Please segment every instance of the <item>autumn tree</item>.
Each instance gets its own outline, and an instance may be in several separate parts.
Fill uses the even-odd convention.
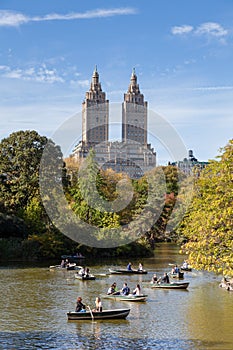
[[[85,166],[79,170],[78,180],[75,186],[72,186],[70,189],[71,199],[70,197],[71,206],[75,213],[80,219],[89,224],[101,228],[105,227],[109,228],[113,227],[119,227],[119,219],[118,215],[114,212],[110,210],[106,210],[104,204],[109,204],[106,198],[110,190],[106,191],[106,179],[104,179],[103,173],[99,170],[98,165],[95,161],[94,156],[94,152],[91,150],[88,156],[85,160]]]
[[[182,246],[182,251],[188,255],[190,264],[195,268],[200,269],[204,269],[230,275],[233,275],[233,140],[230,140],[228,144],[223,148],[217,160],[211,161],[209,165],[201,172],[200,176],[196,181],[194,189],[194,195],[192,203],[186,216],[179,227],[179,232],[187,239],[187,243]]]

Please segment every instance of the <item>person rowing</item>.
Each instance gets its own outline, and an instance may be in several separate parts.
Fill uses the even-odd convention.
[[[82,303],[82,299],[83,298],[79,297],[78,296],[75,310],[77,312],[86,312],[86,306]]]
[[[120,293],[120,291],[118,291],[116,286],[116,282],[114,282],[109,288],[107,292],[108,295],[119,295]]]

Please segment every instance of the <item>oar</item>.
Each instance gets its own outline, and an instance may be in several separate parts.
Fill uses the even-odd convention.
[[[87,306],[89,310],[93,321],[94,321],[94,317],[91,309],[89,305],[87,305]]]

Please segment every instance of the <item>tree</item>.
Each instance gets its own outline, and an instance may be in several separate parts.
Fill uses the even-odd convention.
[[[221,153],[217,160],[211,161],[209,165],[203,170],[200,176],[196,181],[194,189],[194,196],[191,205],[187,214],[179,228],[179,232],[187,239],[187,243],[182,246],[182,251],[189,255],[189,261],[196,269],[204,269],[225,274],[233,275],[233,140],[230,140],[226,147],[221,149]]]
[[[88,156],[85,160],[85,164],[83,168],[79,169],[79,175],[78,180],[75,186],[70,189],[70,193],[72,198],[71,201],[72,208],[77,216],[83,221],[91,225],[102,228],[114,228],[119,227],[119,222],[118,215],[110,210],[106,210],[105,205],[108,207],[108,201],[106,201],[106,192],[107,194],[106,188],[107,184],[103,174],[99,169],[97,164],[94,159],[94,152],[91,150]]]
[[[2,201],[1,210],[8,213],[12,213],[24,219],[28,226],[30,232],[43,232],[51,226],[50,221],[46,213],[41,200],[41,193],[39,185],[40,177],[40,170],[42,166],[46,169],[45,174],[40,181],[46,183],[47,195],[51,197],[50,191],[52,192],[50,185],[52,177],[56,177],[57,182],[61,179],[62,184],[67,186],[65,164],[63,160],[62,153],[59,146],[55,145],[53,141],[48,139],[44,136],[40,136],[36,131],[28,131],[20,131],[12,133],[9,137],[2,140],[0,144],[0,197]],[[49,157],[41,157],[45,154],[49,153]]]
[[[40,161],[43,150],[48,138],[40,136],[36,131],[30,131],[20,131],[12,133],[9,137],[2,140],[0,144],[0,172],[2,179],[0,182],[0,188],[1,198],[4,202],[5,211],[10,211],[17,212],[18,209],[26,206],[30,198],[32,198],[38,191],[38,177]]]

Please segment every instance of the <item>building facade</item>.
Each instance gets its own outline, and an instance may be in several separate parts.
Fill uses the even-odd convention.
[[[133,69],[127,93],[124,94],[124,101],[122,104],[122,142],[130,142],[130,140],[137,142],[145,146],[147,145],[147,102],[144,102],[144,95],[140,93],[139,86],[137,83],[137,77],[134,69]]]
[[[140,92],[135,69],[132,73],[127,93],[124,94],[124,100],[122,104],[122,140],[113,142],[109,141],[109,102],[106,98],[106,94],[102,90],[97,69],[96,67],[92,76],[90,88],[86,93],[85,99],[82,105],[82,139],[73,151],[73,155],[79,160],[85,158],[88,154],[91,148],[95,151],[95,158],[101,168],[106,169],[110,168],[117,172],[126,172],[130,178],[139,178],[147,171],[156,166],[156,153],[147,142],[147,102],[144,101],[144,96]]]
[[[99,74],[96,66],[92,76],[90,88],[86,93],[85,99],[82,104],[82,140],[75,149],[74,154],[79,158],[85,158],[88,154],[89,150],[99,144],[104,142],[108,142],[109,134],[109,102],[106,98],[106,94],[102,91],[101,84],[99,80]]]
[[[171,165],[178,167],[181,171],[187,175],[193,175],[195,169],[195,174],[198,176],[200,174],[201,170],[205,168],[209,163],[204,161],[198,161],[198,159],[194,157],[193,152],[194,151],[190,150],[188,152],[188,157],[183,159],[182,161],[179,161],[171,163]]]

